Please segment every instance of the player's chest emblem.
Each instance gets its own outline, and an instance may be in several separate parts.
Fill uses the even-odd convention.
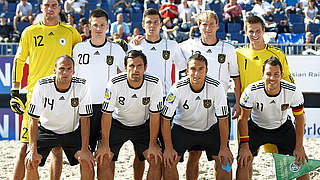
[[[150,97],[143,97],[142,100],[142,104],[144,105],[148,105],[150,102]]]
[[[79,104],[79,98],[71,98],[71,106],[73,107],[77,107]]]
[[[168,50],[164,50],[163,49],[162,54],[163,59],[168,60],[170,57],[170,51]]]
[[[110,66],[113,64],[114,60],[114,56],[107,55],[106,59],[106,63]]]
[[[203,102],[204,107],[206,108],[210,108],[212,105],[212,101],[209,99],[204,99]]]
[[[61,46],[65,46],[67,41],[66,40],[65,38],[61,38],[59,39],[59,43]]]
[[[223,63],[224,63],[226,59],[226,55],[224,54],[218,54],[218,62],[222,64]]]
[[[282,104],[281,107],[281,111],[284,111],[288,109],[289,108],[289,104]]]

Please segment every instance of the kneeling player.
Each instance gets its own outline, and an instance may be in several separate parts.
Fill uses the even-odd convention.
[[[98,164],[98,179],[114,179],[115,162],[117,159],[121,148],[124,143],[129,140],[133,143],[135,152],[137,153],[140,161],[148,160],[149,164],[147,179],[161,179],[160,163],[162,159],[162,153],[160,148],[157,143],[157,139],[160,121],[160,112],[162,108],[162,98],[163,100],[161,80],[157,77],[145,74],[147,67],[147,60],[145,55],[141,51],[131,50],[125,57],[124,61],[126,72],[118,75],[111,79],[108,84],[105,95],[105,99],[102,108],[103,113],[101,121],[102,139],[102,144],[98,146],[96,157]]]
[[[70,165],[76,165],[80,161],[81,179],[93,179],[93,174],[94,160],[92,155],[88,148],[89,131],[89,118],[92,114],[92,106],[85,80],[71,76],[74,74],[74,62],[71,57],[66,55],[58,58],[56,61],[54,70],[55,74],[41,79],[37,83],[35,87],[28,112],[30,116],[30,144],[29,151],[26,158],[26,164],[27,170],[26,179],[39,179],[38,166],[43,166],[52,148],[60,146],[64,151],[69,161]],[[79,118],[81,122],[81,127],[80,125]]]
[[[217,179],[231,179],[233,173],[222,170],[222,166],[227,163],[231,166],[233,160],[233,156],[228,146],[228,136],[229,132],[228,123],[228,108],[223,86],[220,82],[207,76],[207,61],[205,57],[199,54],[194,54],[188,59],[187,66],[187,72],[188,76],[180,80],[173,85],[166,99],[162,114],[164,118],[161,126],[165,144],[164,157],[165,170],[164,175],[165,179],[178,179],[178,172],[176,166],[179,161],[183,161],[183,155],[188,150],[205,150],[209,161],[214,159],[216,163],[215,166]],[[173,126],[170,130],[170,120],[176,110],[176,114],[173,119]]]
[[[304,150],[303,144],[304,126],[305,123],[303,107],[304,101],[302,93],[297,89],[295,85],[284,80],[281,80],[283,76],[281,63],[277,58],[271,57],[263,63],[263,80],[258,81],[249,85],[245,90],[240,99],[241,113],[238,124],[240,135],[240,145],[238,158],[237,179],[242,179],[246,180],[252,178],[252,164],[253,156],[257,156],[258,152],[258,148],[262,145],[269,143],[276,145],[280,154],[287,154],[296,156],[296,163],[299,164],[304,163],[308,158]],[[291,106],[295,120],[295,128],[287,112],[287,111]],[[310,179],[308,174],[296,179]]]

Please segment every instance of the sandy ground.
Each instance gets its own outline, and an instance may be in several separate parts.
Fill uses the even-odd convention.
[[[16,158],[19,151],[20,143],[17,141],[0,141],[0,179],[3,180],[12,179],[13,170]],[[133,172],[132,168],[133,156],[133,147],[131,143],[127,141],[122,148],[120,154],[119,159],[116,163],[116,168],[115,179],[118,180],[129,179],[133,179]],[[254,160],[254,164],[253,179],[258,180],[270,180],[275,179],[275,167],[272,155],[261,152]],[[199,176],[199,180],[208,180],[214,179],[213,173],[214,161],[208,162],[206,158],[205,153],[203,153],[201,159],[199,170],[200,174]],[[304,143],[306,151],[310,159],[320,159],[320,139],[305,139]],[[63,166],[63,170],[62,174],[61,179],[67,180],[71,180],[80,179],[79,165],[73,167],[69,166],[66,158],[64,156]],[[44,167],[39,168],[41,180],[42,179],[46,180],[49,179],[49,174],[48,170],[50,163],[50,159],[48,159]],[[185,179],[185,173],[187,153],[186,153],[184,162],[178,164],[179,174],[181,180]],[[231,141],[230,144],[231,149],[235,158],[237,155],[237,148],[236,141]],[[312,179],[320,179],[320,172],[316,170],[310,173]],[[233,180],[235,177],[236,163],[233,163]],[[146,171],[145,170],[144,180],[146,176]],[[146,162],[146,169],[147,170],[148,165]]]

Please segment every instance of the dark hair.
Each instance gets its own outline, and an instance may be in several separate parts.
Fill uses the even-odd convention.
[[[89,21],[90,23],[90,19],[93,17],[99,18],[100,17],[105,17],[108,22],[109,17],[108,19],[108,15],[107,12],[101,9],[96,9],[92,11],[91,12],[89,16]]]
[[[55,63],[55,67],[60,60],[63,60],[67,59],[71,61],[73,65],[73,69],[74,67],[74,63],[75,65],[73,58],[71,56],[67,55],[61,55],[63,56],[59,56],[56,60]]]
[[[260,23],[262,27],[262,29],[265,29],[265,24],[263,20],[258,16],[254,15],[250,14],[252,15],[248,15],[250,16],[246,17],[245,26],[245,31],[247,28],[247,24],[253,24]]]
[[[146,17],[146,16],[151,15],[158,15],[161,22],[161,16],[158,10],[151,8],[149,8],[145,10],[143,14],[143,20],[141,21],[145,22],[144,21]]]
[[[263,74],[265,70],[265,66],[268,64],[272,66],[279,66],[280,68],[280,72],[283,73],[282,66],[281,62],[275,57],[273,56],[271,57],[264,62],[263,65]]]
[[[124,65],[127,66],[127,60],[130,58],[135,58],[139,57],[143,60],[144,66],[147,66],[147,59],[144,53],[143,54],[141,50],[132,50],[128,52],[124,59]]]
[[[188,58],[187,64],[187,68],[188,66],[190,61],[193,60],[197,60],[205,62],[206,69],[208,64],[207,62],[207,59],[202,55],[200,53],[196,53],[194,54]]]

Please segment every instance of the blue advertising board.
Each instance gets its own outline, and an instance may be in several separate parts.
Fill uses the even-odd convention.
[[[0,57],[0,94],[8,94],[10,93],[11,85],[11,77],[13,57]]]

